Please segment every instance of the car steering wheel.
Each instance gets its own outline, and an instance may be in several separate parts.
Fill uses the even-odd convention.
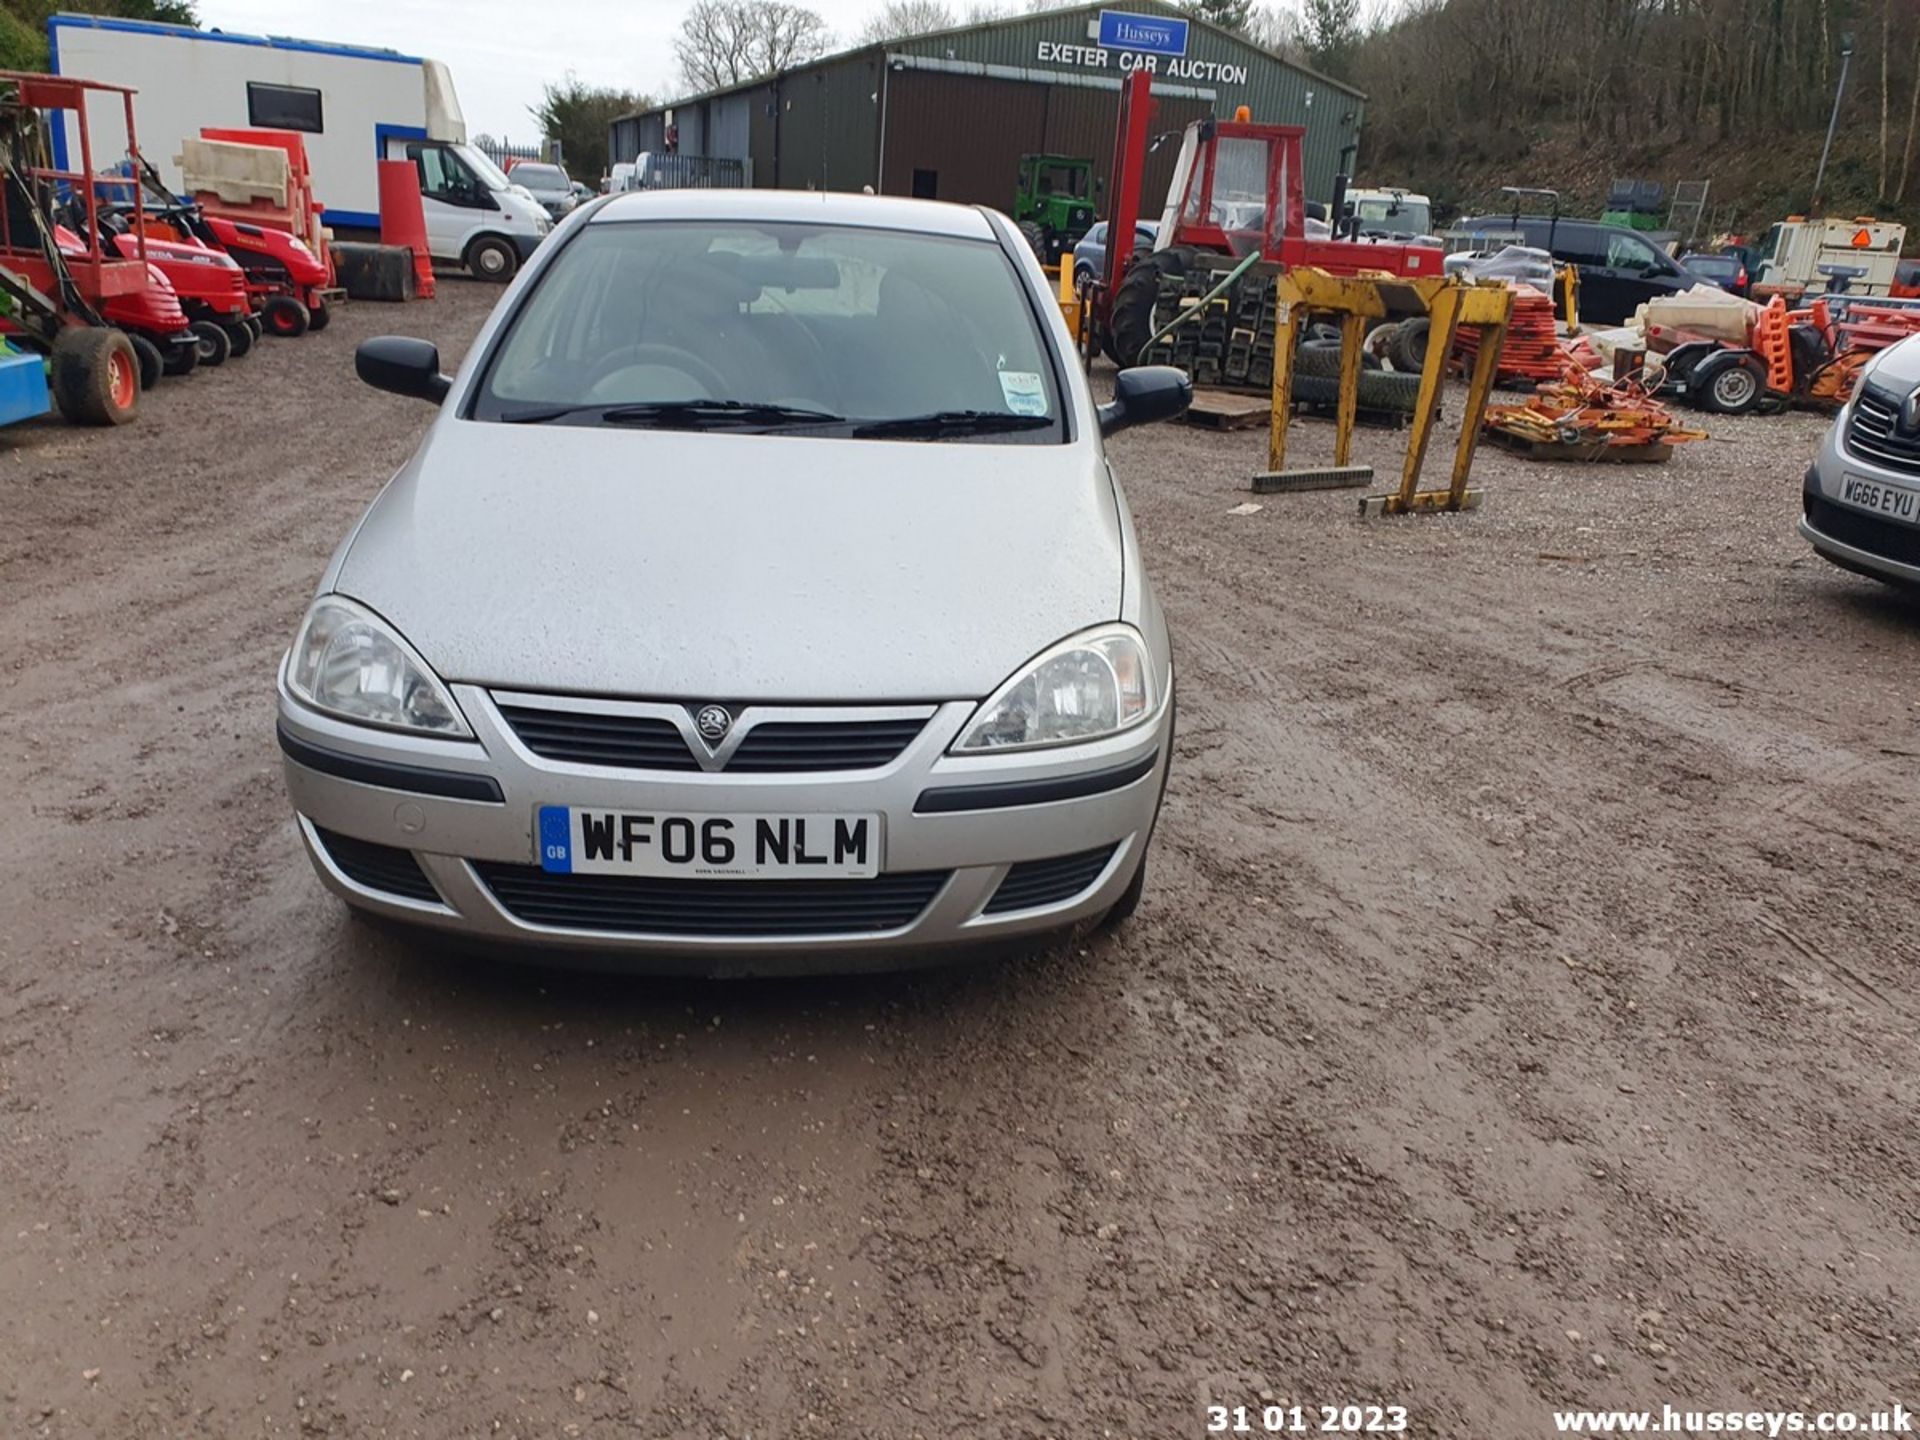
[[[706,398],[727,398],[728,382],[710,363],[682,347],[661,342],[640,342],[611,353],[595,365],[587,380],[587,388],[592,389],[619,370],[652,363],[679,372],[706,388]]]

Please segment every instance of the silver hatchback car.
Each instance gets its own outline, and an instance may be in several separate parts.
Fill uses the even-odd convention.
[[[707,190],[613,195],[566,221],[505,294],[454,378],[425,341],[368,340],[356,359],[363,380],[440,406],[425,439],[336,551],[279,672],[279,740],[300,832],[320,877],[354,908],[478,937],[631,959],[635,968],[773,972],[908,965],[959,945],[1030,935],[1133,911],[1171,756],[1175,694],[1169,639],[1102,436],[1184,410],[1191,388],[1177,371],[1132,369],[1097,406],[1043,274],[1010,221],[984,209],[862,196]]]
[[[1841,567],[1904,587],[1920,587],[1920,336],[1882,350],[1863,370],[1851,400],[1835,420],[1805,477],[1800,532],[1817,552]]]

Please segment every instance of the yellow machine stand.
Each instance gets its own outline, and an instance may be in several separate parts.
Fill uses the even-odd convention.
[[[1311,314],[1338,315],[1342,341],[1336,420],[1334,468],[1361,484],[1372,477],[1371,467],[1349,467],[1352,436],[1357,417],[1363,341],[1369,322],[1395,316],[1428,316],[1431,324],[1399,490],[1360,500],[1362,515],[1457,511],[1477,506],[1481,492],[1468,489],[1467,481],[1512,309],[1512,291],[1503,283],[1476,283],[1456,277],[1401,278],[1381,271],[1339,277],[1314,267],[1287,271],[1276,277],[1276,327],[1268,469],[1252,479],[1255,492],[1327,487],[1329,471],[1285,471],[1287,435],[1292,413],[1292,374],[1299,329]],[[1455,332],[1461,324],[1477,325],[1481,332],[1450,481],[1446,489],[1420,490],[1418,481],[1438,411]]]

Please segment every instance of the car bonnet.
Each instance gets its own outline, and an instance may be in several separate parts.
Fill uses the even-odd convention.
[[[333,587],[382,613],[447,680],[529,690],[634,696],[835,702],[982,697],[1028,657],[1071,632],[1118,616],[1122,595],[1123,527],[1097,446],[902,442],[456,421],[441,425],[370,509],[341,562]]]

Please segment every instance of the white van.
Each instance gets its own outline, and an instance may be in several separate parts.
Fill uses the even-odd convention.
[[[386,49],[207,31],[163,23],[56,13],[47,23],[53,72],[136,89],[135,122],[143,151],[171,187],[183,183],[174,156],[205,127],[272,128],[301,133],[317,198],[329,227],[374,231],[380,224],[376,158],[411,159],[419,170],[430,248],[435,261],[465,265],[483,278],[505,280],[552,226],[541,205],[466,141],[466,126],[448,70],[443,63]],[[90,134],[95,159],[124,153],[124,117],[118,97],[107,95],[88,99]],[[51,135],[57,167],[79,167],[75,118],[61,111]]]
[[[499,282],[509,280],[553,226],[549,213],[527,188],[513,183],[485,154],[465,143],[389,136],[386,158],[412,160],[418,172],[430,252],[435,259],[459,262],[479,278]]]

